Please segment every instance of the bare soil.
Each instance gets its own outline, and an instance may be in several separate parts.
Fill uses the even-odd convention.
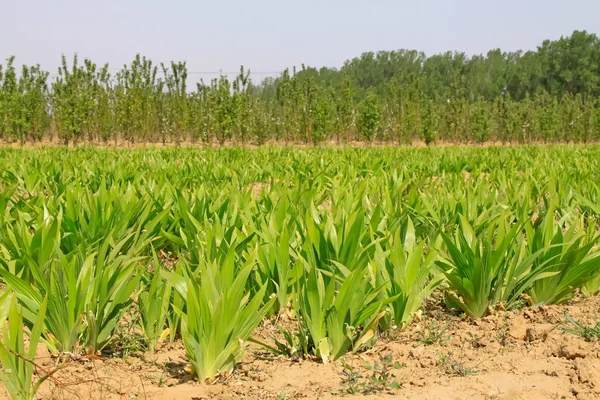
[[[345,363],[366,374],[365,366],[371,366],[383,355],[392,354],[393,360],[402,364],[403,368],[394,371],[395,379],[402,387],[397,390],[392,389],[376,394],[350,396],[359,398],[452,399],[569,399],[588,400],[600,398],[600,343],[596,341],[587,342],[583,338],[564,332],[560,325],[567,313],[580,322],[593,325],[600,310],[600,297],[574,300],[570,304],[500,312],[477,321],[471,321],[449,313],[438,303],[430,303],[427,311],[407,328],[377,342],[374,347],[365,352],[346,356]],[[325,365],[314,360],[294,360],[265,357],[265,353],[255,346],[250,347],[246,357],[233,374],[219,379],[213,384],[200,384],[189,374],[182,342],[163,343],[156,354],[137,354],[124,358],[100,358],[70,357],[56,374],[41,387],[40,398],[51,399],[164,399],[189,400],[212,399],[330,399],[348,396],[341,385],[342,360]],[[277,323],[266,320],[254,334],[262,341],[278,336]],[[51,370],[61,363],[40,346],[37,361],[44,369]],[[293,327],[294,321],[282,321],[288,328]],[[0,389],[0,398],[8,398],[4,389]]]

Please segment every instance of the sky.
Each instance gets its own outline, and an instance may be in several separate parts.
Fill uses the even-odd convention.
[[[241,64],[251,69],[255,81],[295,65],[341,67],[344,61],[367,51],[406,49],[418,49],[429,55],[450,50],[464,51],[469,54],[479,54],[495,48],[506,50],[535,49],[544,39],[556,39],[580,29],[600,35],[600,0],[366,0],[302,0],[298,1],[272,0],[233,1],[151,0],[0,0],[0,63],[13,54],[17,64],[38,64],[55,74],[62,53],[70,59],[75,52],[99,64],[109,63],[114,70],[131,61],[137,52],[157,62],[186,61],[191,75],[209,79],[220,72],[236,72]]]

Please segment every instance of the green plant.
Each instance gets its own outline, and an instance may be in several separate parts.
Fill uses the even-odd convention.
[[[408,217],[404,233],[400,234],[400,229],[392,235],[386,247],[390,249],[385,251],[377,244],[373,262],[374,266],[378,267],[378,286],[381,286],[382,298],[397,298],[388,305],[392,308],[391,317],[395,326],[402,327],[410,323],[413,314],[420,309],[425,300],[443,279],[441,274],[432,275],[435,260],[437,253],[432,250],[424,257],[424,243],[416,239],[415,230],[412,220]],[[393,325],[388,322],[387,326]]]
[[[311,346],[308,335],[304,331],[300,330],[295,332],[291,332],[279,326],[279,330],[285,340],[282,342],[277,339],[273,338],[274,345],[272,346],[252,338],[248,340],[263,347],[274,355],[277,356],[282,356],[291,359],[297,359],[305,357],[308,353],[308,350]]]
[[[15,292],[23,303],[24,316],[30,327],[36,319],[44,299],[48,297],[44,336],[50,349],[54,352],[73,351],[81,339],[84,343],[89,354],[95,354],[104,348],[110,341],[120,318],[132,302],[132,296],[141,278],[135,264],[144,258],[129,254],[121,254],[121,248],[134,236],[133,232],[111,247],[111,240],[105,240],[98,249],[87,254],[82,254],[77,251],[66,255],[54,248],[51,241],[57,231],[51,229],[44,239],[45,263],[41,265],[31,261],[26,264],[27,271],[33,278],[31,283],[22,278],[25,274],[14,274],[11,269],[0,269],[0,275]],[[58,227],[61,219],[60,215],[49,225]]]
[[[375,362],[373,366],[363,366],[364,371],[368,371],[365,375],[351,364],[349,365],[342,359],[343,370],[340,375],[342,376],[340,385],[344,392],[348,394],[358,394],[367,395],[381,393],[387,393],[400,388],[400,384],[396,380],[393,371],[401,369],[403,366],[397,362],[393,362],[392,353],[384,355],[379,355],[379,362]]]
[[[554,221],[554,207],[551,207],[539,225],[533,228],[529,223],[526,227],[528,234],[528,246],[531,253],[539,253],[534,263],[532,273],[537,273],[541,276],[534,281],[531,287],[527,292],[528,298],[532,305],[553,304],[565,302],[573,296],[574,290],[584,287],[587,283],[597,278],[600,271],[600,252],[592,252],[592,248],[597,244],[599,236],[587,241],[584,233],[580,231],[575,223],[565,232]]]
[[[565,317],[566,321],[558,325],[564,333],[567,333],[581,337],[586,341],[600,340],[600,322],[596,322],[594,326],[588,326],[577,321],[571,316],[567,313],[565,313]]]
[[[455,375],[463,377],[471,375],[475,375],[480,372],[474,367],[470,367],[461,362],[454,360],[452,351],[446,353],[439,353],[439,357],[438,366],[445,371],[448,375]]]
[[[236,264],[234,258],[234,245],[230,250],[224,264],[219,266],[215,263],[207,261],[198,266],[198,275],[186,280],[184,286],[176,282],[175,286],[186,300],[187,308],[182,320],[182,334],[187,356],[191,363],[194,373],[200,381],[214,378],[221,374],[226,374],[231,372],[244,353],[244,343],[272,305],[273,300],[262,304],[266,288],[265,284],[253,294],[245,290],[249,277],[254,265],[249,262],[236,271]]]
[[[369,91],[366,97],[359,105],[357,120],[357,129],[362,138],[367,141],[372,141],[374,138],[380,124],[381,113],[381,109],[377,101],[377,97],[373,91]]]
[[[421,138],[428,146],[436,141],[437,133],[437,118],[436,111],[433,105],[432,101],[429,100],[424,102],[422,108],[423,116],[422,114],[421,134]]]
[[[139,295],[138,301],[140,317],[140,324],[150,352],[154,352],[159,341],[163,336],[165,332],[165,324],[168,314],[171,297],[172,286],[161,274],[161,262],[153,251],[153,271],[145,290],[142,291]]]
[[[363,375],[359,368],[355,367],[353,363],[349,364],[342,358],[342,364],[343,368],[340,374],[341,377],[340,386],[345,393],[350,394],[356,394],[360,393],[361,379]]]
[[[132,306],[127,314],[123,315],[122,320],[117,326],[114,331],[114,336],[110,343],[102,352],[103,355],[110,354],[125,359],[132,355],[139,355],[147,349],[146,343],[136,329],[140,324],[140,317],[138,312]]]
[[[480,372],[474,367],[470,367],[464,364],[463,362],[458,362],[453,360],[449,362],[449,369],[452,375],[453,374],[454,374],[458,376],[464,377],[477,374]]]
[[[531,265],[539,254],[538,252],[525,258],[523,248],[517,244],[519,226],[508,227],[505,221],[501,220],[491,224],[483,235],[477,236],[475,232],[467,220],[462,215],[453,240],[442,232],[442,237],[452,261],[442,259],[436,262],[448,279],[450,290],[446,292],[446,302],[451,307],[459,308],[472,318],[480,318],[499,303],[503,303],[507,308],[515,303],[523,292],[535,279],[544,276],[531,273]]]
[[[13,399],[18,400],[29,400],[34,399],[39,388],[44,381],[49,378],[49,374],[39,378],[34,384],[33,379],[35,368],[34,361],[44,324],[47,299],[43,301],[31,330],[28,334],[29,340],[27,351],[25,345],[22,315],[15,296],[5,292],[0,298],[3,309],[8,308],[7,312],[0,316],[0,324],[2,328],[2,338],[0,342],[0,363],[2,367],[0,371],[0,380],[4,385]]]
[[[442,325],[438,320],[424,320],[424,326],[420,333],[421,339],[417,343],[417,345],[423,344],[424,345],[443,344],[447,339],[447,331],[450,326],[450,322]]]
[[[306,330],[314,347],[308,350],[325,363],[339,358],[351,349],[355,352],[375,337],[375,331],[378,321],[385,315],[385,311],[380,311],[385,305],[395,301],[395,296],[389,299],[376,301],[377,293],[365,278],[365,271],[361,268],[351,272],[346,277],[341,277],[337,274],[327,275],[313,268],[303,274],[298,283],[297,291],[298,297],[296,308],[300,314],[302,323]],[[342,281],[338,283],[340,277]]]

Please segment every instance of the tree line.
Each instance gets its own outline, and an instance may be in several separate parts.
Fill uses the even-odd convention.
[[[65,144],[87,142],[167,143],[198,142],[223,144],[227,142],[263,144],[268,141],[300,143],[375,141],[409,144],[415,141],[462,143],[590,142],[600,140],[600,41],[596,35],[576,30],[572,35],[554,41],[546,40],[534,51],[503,52],[497,48],[484,55],[469,56],[455,51],[426,57],[422,52],[407,50],[370,52],[348,61],[339,69],[306,67],[287,69],[279,76],[254,85],[249,71],[241,67],[235,78],[223,75],[208,82],[201,81],[189,88],[186,62],[156,63],[140,55],[112,75],[107,64],[99,66],[87,58],[81,63],[76,54],[69,63],[64,55],[55,79],[39,66],[24,66],[18,71],[11,56],[0,68],[0,141],[22,143],[56,139]]]

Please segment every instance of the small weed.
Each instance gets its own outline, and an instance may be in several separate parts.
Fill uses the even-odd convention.
[[[596,322],[594,326],[587,326],[577,321],[566,312],[565,317],[566,321],[565,321],[556,326],[561,328],[563,332],[582,337],[585,341],[600,340],[600,322]]]
[[[500,345],[504,347],[508,344],[510,337],[508,333],[509,331],[510,325],[509,320],[505,318],[502,323],[498,330],[498,332],[495,337],[495,339]]]
[[[438,353],[439,359],[438,364],[441,368],[446,367],[449,363],[451,359],[452,355],[452,352],[447,352],[449,353]]]
[[[139,314],[133,310],[131,310],[128,315],[127,322],[120,324],[115,331],[115,336],[113,342],[104,352],[108,353],[115,357],[119,357],[125,359],[132,355],[142,353],[147,350],[144,338],[138,333],[134,331],[139,322]]]
[[[284,339],[283,342],[273,338],[274,346],[269,345],[252,338],[248,340],[263,347],[275,357],[283,357],[295,360],[303,358],[308,354],[308,349],[311,345],[308,335],[302,331],[290,332],[282,327],[278,327]]]
[[[393,362],[391,353],[384,356],[379,355],[379,362],[375,362],[373,366],[363,366],[362,368],[367,371],[365,375],[357,368],[352,364],[349,365],[342,359],[343,369],[341,373],[342,379],[340,385],[344,394],[360,394],[365,395],[385,392],[387,393],[400,388],[400,384],[394,379],[393,371],[404,367],[397,362]]]
[[[423,330],[419,333],[421,334],[421,338],[416,345],[432,345],[437,343],[441,344],[445,342],[447,338],[446,332],[451,324],[447,323],[443,325],[437,320],[433,320],[429,321],[425,320]]]
[[[360,386],[362,377],[362,373],[353,364],[347,364],[345,360],[346,359],[342,359],[343,368],[341,374],[341,380],[340,385],[344,392],[348,394],[356,394],[360,392]]]
[[[450,370],[453,374],[463,377],[471,375],[476,375],[479,371],[474,367],[469,367],[464,364],[464,363],[451,360],[449,364]]]
[[[161,375],[158,380],[157,385],[160,387],[165,387],[167,383],[167,377],[166,377],[163,375]]]
[[[479,348],[485,347],[485,345],[482,340],[482,337],[478,335],[471,332],[468,332],[469,339],[468,337],[467,341],[471,346],[471,347],[476,349]]]
[[[438,365],[442,369],[449,375],[453,375],[465,377],[471,375],[475,375],[479,373],[478,369],[474,367],[470,367],[466,366],[463,362],[459,362],[453,359],[453,355],[452,351],[447,353],[440,353]]]

